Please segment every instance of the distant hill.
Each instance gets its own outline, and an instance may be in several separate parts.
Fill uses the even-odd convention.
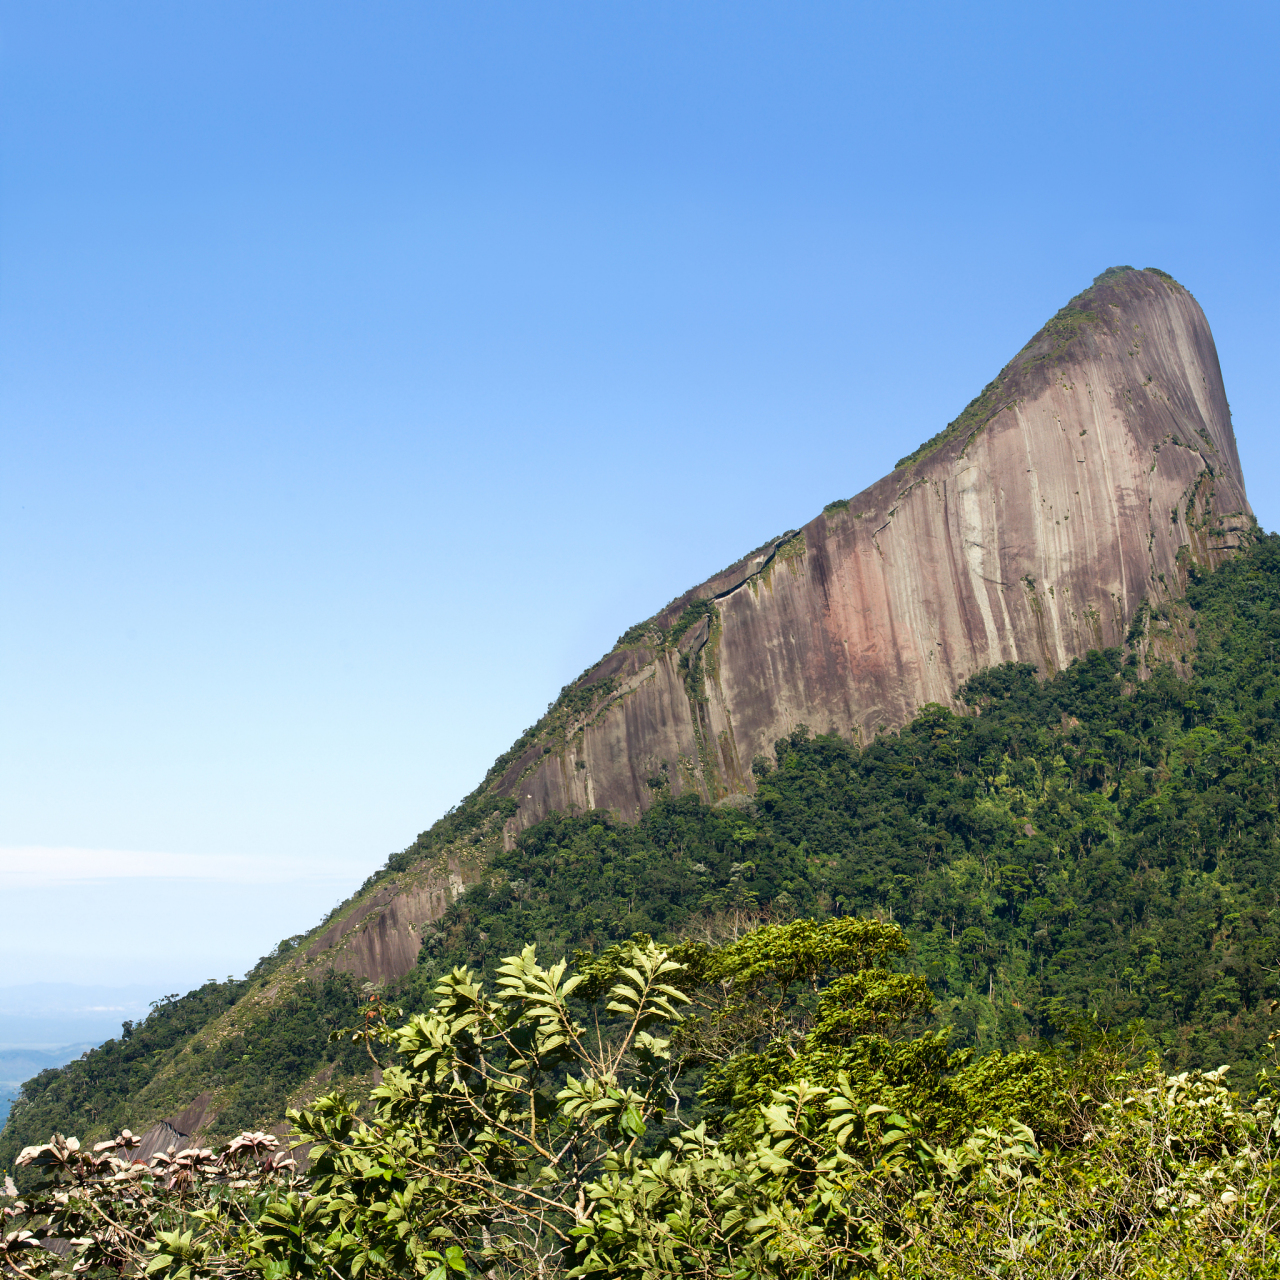
[[[90,1042],[62,1046],[53,1050],[21,1049],[0,1049],[0,1132],[7,1121],[10,1105],[19,1097],[21,1084],[46,1069],[60,1067],[95,1047],[97,1042]]]
[[[97,1044],[119,1033],[121,1025],[125,1020],[138,1021],[147,1015],[151,1001],[164,993],[153,986],[138,984],[116,987],[62,983],[41,982],[0,987],[0,1050],[12,1048],[55,1049],[74,1042]]]
[[[86,1043],[65,1046],[49,1051],[26,1049],[0,1049],[0,1085],[20,1083],[46,1068],[61,1066],[97,1046]]]

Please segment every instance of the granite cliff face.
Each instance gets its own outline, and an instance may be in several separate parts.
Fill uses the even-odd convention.
[[[634,821],[662,790],[729,804],[755,790],[751,762],[799,725],[866,741],[881,728],[899,728],[926,702],[953,705],[957,686],[980,669],[1009,660],[1031,662],[1049,675],[1091,649],[1125,643],[1179,665],[1195,644],[1195,633],[1158,636],[1141,606],[1182,595],[1192,563],[1211,569],[1232,553],[1253,528],[1212,334],[1193,296],[1162,271],[1118,268],[1106,272],[1048,322],[954,422],[860,495],[833,503],[803,528],[777,536],[628,631],[610,653],[564,691],[542,719],[503,756],[462,809],[485,799],[483,820],[452,835],[446,818],[394,861],[394,873],[361,894],[309,938],[291,970],[344,969],[363,979],[392,982],[413,967],[423,937],[465,887],[480,878],[491,853],[549,813],[607,809]]]
[[[211,1077],[203,1052],[245,1037],[329,969],[388,984],[410,972],[435,923],[503,845],[553,810],[609,809],[632,821],[661,793],[697,793],[709,802],[732,803],[755,790],[751,762],[799,725],[866,741],[882,727],[899,727],[927,702],[951,704],[960,683],[983,667],[1010,660],[1032,662],[1048,675],[1093,648],[1129,643],[1139,660],[1185,662],[1196,634],[1153,619],[1143,605],[1182,595],[1191,566],[1217,567],[1253,530],[1214,344],[1204,315],[1189,293],[1161,271],[1119,268],[1106,272],[1048,322],[957,419],[872,487],[758,548],[627,632],[611,652],[563,692],[545,716],[494,765],[482,785],[306,936],[288,940],[251,990],[188,1038],[143,1087],[131,1087],[131,1113],[150,1150],[227,1127],[219,1119],[231,1080]],[[324,1067],[294,1086],[290,1104],[305,1104],[326,1086],[333,1068]]]
[[[751,761],[799,725],[862,739],[903,724],[926,702],[952,704],[957,686],[978,669],[1011,660],[1035,663],[1047,675],[1094,648],[1121,644],[1145,597],[1180,595],[1191,563],[1213,568],[1253,526],[1212,334],[1192,295],[1162,271],[1113,268],[1050,320],[955,422],[871,487],[759,548],[627,633],[612,652],[565,692],[546,717],[489,776],[488,788],[517,802],[506,839],[555,810],[609,809],[634,820],[662,786],[715,801],[753,791]]]

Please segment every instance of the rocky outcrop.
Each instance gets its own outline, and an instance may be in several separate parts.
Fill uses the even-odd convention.
[[[421,947],[423,923],[440,918],[462,888],[462,881],[455,873],[444,876],[432,874],[408,887],[389,882],[362,902],[358,910],[327,928],[306,952],[306,959],[350,973],[362,980],[381,984],[399,977],[413,967]]]
[[[629,631],[497,763],[481,786],[303,939],[291,939],[250,992],[202,1028],[132,1097],[146,1155],[216,1134],[226,1089],[209,1081],[204,1050],[246,1033],[301,984],[334,969],[372,983],[393,982],[413,968],[423,941],[463,889],[482,880],[496,850],[551,811],[609,809],[632,821],[661,793],[695,793],[721,804],[747,798],[755,788],[751,762],[800,725],[861,740],[904,723],[926,702],[952,703],[958,686],[975,671],[1007,660],[1032,662],[1048,675],[1093,648],[1131,642],[1138,676],[1158,662],[1183,663],[1196,638],[1189,609],[1172,606],[1193,566],[1214,567],[1241,546],[1253,527],[1210,327],[1191,295],[1161,271],[1109,270],[1048,322],[958,418],[875,485],[766,543]],[[295,1086],[292,1102],[303,1105],[330,1085],[331,1063]],[[178,1096],[194,1099],[179,1113],[167,1114]]]
[[[157,1153],[178,1151],[198,1144],[204,1130],[217,1117],[209,1112],[210,1094],[201,1095],[176,1116],[156,1122],[140,1135],[138,1146],[131,1151],[130,1156],[134,1162],[148,1163]]]
[[[352,906],[318,934],[303,953],[302,969],[313,972],[330,968],[376,984],[394,981],[412,969],[418,958],[425,930],[443,915],[451,903],[478,877],[479,856],[468,859],[446,856],[431,864],[377,886],[372,892],[358,897]]]
[[[1211,568],[1236,549],[1253,526],[1214,342],[1206,319],[1190,293],[1162,271],[1114,268],[1052,318],[955,422],[868,490],[830,505],[804,528],[776,537],[625,635],[618,646],[566,693],[489,788],[518,802],[506,839],[551,812],[605,808],[633,821],[663,786],[715,801],[753,791],[752,760],[800,725],[866,740],[881,729],[901,726],[926,702],[952,704],[957,686],[980,668],[1011,660],[1032,662],[1048,675],[1091,649],[1121,644],[1144,599],[1180,594],[1192,563]]]

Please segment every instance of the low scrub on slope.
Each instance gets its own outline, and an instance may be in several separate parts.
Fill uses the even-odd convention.
[[[163,1280],[448,1276],[743,1280],[753,1277],[1277,1277],[1277,1160],[1280,1132],[1272,1075],[1263,1070],[1248,1097],[1230,1091],[1225,1071],[1165,1073],[1155,1059],[1129,1066],[1130,1045],[1079,1024],[1057,1050],[990,1055],[976,1062],[925,1028],[933,998],[924,979],[892,967],[909,945],[896,924],[847,918],[763,926],[726,945],[661,948],[642,935],[579,964],[543,966],[533,945],[502,959],[492,984],[461,968],[439,981],[431,1009],[394,1026],[380,1002],[353,1035],[382,1060],[382,1082],[363,1103],[338,1091],[289,1116],[311,1165],[304,1173],[270,1135],[246,1132],[218,1152],[195,1148],[133,1163],[128,1132],[89,1150],[60,1137],[20,1153],[24,1197],[7,1205],[3,1260],[17,1276],[142,1273]],[[696,1097],[681,1087],[686,1067],[712,1065]]]

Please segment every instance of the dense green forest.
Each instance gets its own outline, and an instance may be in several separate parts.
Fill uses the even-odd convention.
[[[19,1153],[20,1196],[7,1198],[0,1258],[22,1280],[143,1275],[159,1280],[397,1280],[483,1274],[491,1280],[790,1280],[977,1280],[981,1277],[1264,1280],[1280,1278],[1280,1122],[1273,1074],[1261,1071],[1247,1101],[1216,1071],[1167,1074],[1153,1058],[1134,1067],[1131,1042],[1080,1023],[1060,1045],[979,1058],[924,1027],[934,1000],[925,977],[892,967],[910,946],[898,924],[850,915],[761,925],[726,943],[684,942],[665,948],[642,936],[568,963],[544,964],[531,944],[503,958],[490,979],[459,966],[435,984],[430,1009],[405,1020],[376,999],[341,1039],[362,1043],[382,1064],[381,1082],[366,1096],[340,1087],[289,1113],[291,1143],[308,1151],[305,1170],[273,1134],[246,1131],[220,1147],[157,1153],[144,1163],[128,1130],[90,1148],[58,1136]],[[691,1062],[713,1064],[699,1093],[712,1106],[693,1115],[680,1087]]]
[[[1097,651],[1045,682],[1026,664],[983,671],[959,691],[971,715],[931,705],[899,733],[883,733],[865,748],[801,730],[776,745],[776,762],[757,759],[758,791],[750,807],[714,807],[661,793],[638,826],[621,825],[602,814],[550,818],[491,863],[491,883],[468,893],[438,926],[409,985],[415,991],[460,960],[482,965],[529,938],[549,952],[601,946],[639,931],[666,940],[696,932],[708,915],[872,915],[901,924],[913,946],[907,963],[927,977],[956,1042],[1004,1050],[1048,1036],[1077,1013],[1113,1028],[1140,1018],[1169,1068],[1256,1062],[1266,1042],[1280,956],[1280,852],[1276,824],[1280,786],[1275,643],[1280,637],[1280,539],[1272,535],[1214,574],[1195,577],[1186,593],[1199,643],[1189,681],[1165,667],[1138,681],[1135,652]]]
[[[1213,574],[1192,573],[1183,604],[1162,596],[1145,607],[1124,649],[1097,652],[1043,681],[1029,665],[1009,665],[979,674],[960,691],[963,715],[932,705],[900,732],[883,733],[865,747],[799,730],[754,764],[759,789],[749,803],[708,806],[691,796],[671,797],[658,776],[652,808],[632,827],[601,813],[553,817],[526,832],[429,932],[417,967],[389,997],[411,1012],[429,1006],[436,981],[462,962],[486,971],[531,940],[544,956],[599,951],[639,933],[667,944],[686,937],[722,941],[754,921],[833,916],[874,917],[901,925],[910,946],[900,966],[925,978],[955,1045],[1008,1050],[1052,1039],[1082,1019],[1111,1030],[1141,1020],[1140,1042],[1155,1048],[1169,1071],[1228,1063],[1251,1070],[1264,1056],[1280,959],[1277,700],[1280,687],[1273,646],[1280,637],[1280,539],[1272,534]],[[129,1123],[128,1101],[165,1062],[242,995],[242,983],[211,984],[169,1004],[86,1058],[28,1083],[0,1140],[0,1159],[53,1132],[101,1132]],[[219,1130],[278,1118],[289,1094],[327,1062],[339,1076],[360,1066],[349,1046],[336,1051],[324,1029],[352,1019],[360,993],[335,974],[285,1012],[264,1011],[206,1059],[208,1084],[239,1077]],[[1143,630],[1177,614],[1196,635],[1189,680],[1165,666],[1139,679]],[[477,794],[392,863],[429,853],[433,838],[464,836],[496,802]]]

